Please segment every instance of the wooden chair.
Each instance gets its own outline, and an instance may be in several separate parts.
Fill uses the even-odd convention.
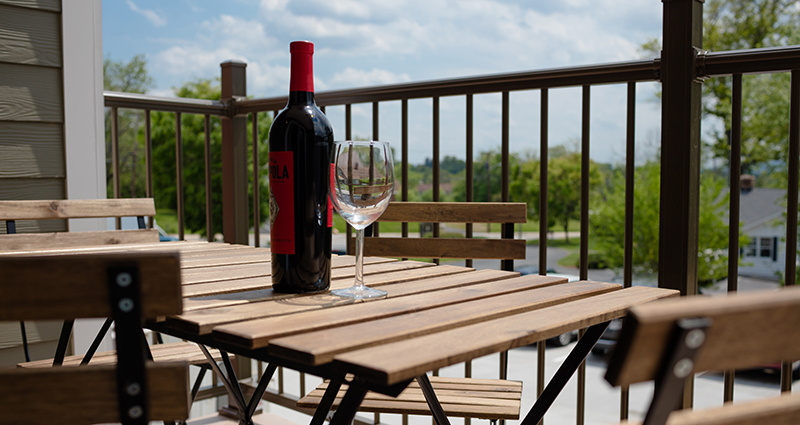
[[[776,291],[743,293],[724,297],[687,297],[633,307],[625,319],[618,343],[612,355],[605,379],[613,385],[626,385],[651,380],[656,382],[655,396],[643,422],[647,425],[660,425],[721,424],[734,425],[757,424],[800,424],[800,394],[780,395],[770,399],[724,405],[720,407],[694,411],[690,410],[674,411],[682,395],[685,379],[695,373],[712,370],[716,371],[754,367],[783,360],[794,360],[800,358],[800,340],[797,336],[797,325],[800,321],[800,288],[789,288]]]
[[[67,258],[55,256],[35,258],[0,257],[0,320],[36,320],[73,319],[81,317],[115,317],[118,365],[90,366],[75,368],[57,367],[32,369],[14,368],[0,369],[0,424],[78,424],[120,422],[124,424],[146,424],[149,419],[182,420],[188,417],[189,409],[188,365],[183,362],[157,363],[147,360],[142,325],[144,319],[182,313],[180,263],[178,253],[135,253],[131,254],[83,254]]]
[[[412,238],[390,237],[366,237],[364,245],[365,255],[410,258],[461,259],[497,259],[504,260],[501,267],[505,270],[513,270],[513,259],[525,259],[526,241],[513,239],[513,224],[527,222],[527,208],[525,203],[476,203],[454,202],[392,202],[377,221],[387,222],[452,223],[502,223],[501,239],[467,238]],[[354,245],[354,240],[350,240],[351,250]]]
[[[500,259],[502,269],[513,271],[513,259],[525,259],[526,241],[513,239],[513,224],[527,222],[527,209],[525,203],[472,203],[422,202],[392,202],[377,221],[382,222],[461,223],[502,223],[501,239],[432,238],[366,237],[364,242],[364,255],[389,257],[451,259]],[[494,420],[519,419],[522,390],[522,382],[505,380],[507,355],[502,355],[501,360],[501,379],[447,378],[435,376],[429,378],[446,416]],[[376,393],[368,393],[359,410],[365,412],[431,415],[421,388],[415,382],[396,398],[384,396]],[[298,402],[298,407],[315,408],[319,405],[328,383],[323,383]],[[344,385],[333,405],[334,410],[341,401],[346,387]]]
[[[0,221],[5,221],[7,234],[0,234],[0,251],[17,251],[47,248],[62,248],[82,246],[159,243],[158,230],[146,228],[145,217],[154,217],[156,212],[153,198],[138,199],[49,200],[17,201],[0,201]],[[54,358],[35,361],[30,361],[24,322],[20,323],[26,362],[17,365],[26,368],[39,368],[57,365],[76,366],[83,364],[114,364],[117,360],[114,352],[96,352],[105,335],[111,327],[112,319],[108,317],[85,356],[66,356],[73,320],[65,320]],[[77,232],[17,233],[17,220],[47,220],[85,218],[114,218],[118,220],[124,217],[136,217],[139,229]],[[198,384],[209,369],[208,359],[196,344],[182,341],[170,343],[162,343],[160,335],[156,335],[159,341],[150,348],[154,361],[183,361],[202,368],[197,380]],[[215,361],[221,361],[221,355],[218,350],[209,350]],[[193,399],[197,393],[199,385],[195,385],[192,392]],[[29,224],[28,228],[35,227]]]

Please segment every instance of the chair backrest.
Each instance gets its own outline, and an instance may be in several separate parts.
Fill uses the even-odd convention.
[[[155,206],[152,198],[142,198],[140,199],[116,199],[0,201],[0,221],[5,221],[7,234],[0,235],[0,250],[18,250],[45,247],[60,247],[87,245],[158,242],[158,230],[144,228],[144,217],[155,217]],[[139,217],[139,230],[117,230],[107,231],[34,233],[16,234],[16,220],[44,220],[82,218],[119,218],[123,217]]]
[[[677,403],[686,377],[699,372],[753,367],[781,361],[800,359],[800,338],[797,338],[797,325],[800,321],[800,288],[788,288],[777,291],[750,292],[722,297],[695,296],[633,307],[624,321],[619,340],[610,361],[606,376],[608,383],[621,386],[655,379],[657,385],[652,404],[644,424],[663,424],[669,416],[669,423],[706,423],[709,413],[679,412],[668,416]],[[730,416],[730,420],[713,423],[752,423],[753,417],[760,418],[761,423],[784,423],[763,418],[775,418],[776,411],[791,418],[787,423],[800,423],[800,403],[797,398],[781,397],[775,405],[759,401],[751,407],[752,411],[744,411],[747,407],[739,406],[733,410],[727,406],[710,414],[717,418]],[[768,406],[774,406],[777,410],[765,411]],[[751,422],[736,422],[748,417]]]
[[[185,363],[154,363],[146,359],[143,320],[182,313],[180,262],[178,253],[151,253],[42,255],[37,256],[7,255],[0,258],[0,320],[29,320],[70,319],[88,317],[114,317],[118,366],[101,366],[0,369],[0,424],[33,423],[77,424],[119,422],[126,424],[146,424],[148,420],[181,420],[187,418],[189,406],[188,367]]]
[[[501,232],[503,239],[464,238],[417,238],[377,237],[365,238],[364,249],[366,255],[412,258],[497,259],[506,260],[525,259],[526,241],[513,239],[513,224],[527,222],[527,208],[525,203],[477,203],[455,202],[391,202],[384,213],[379,217],[378,222],[461,223],[500,223],[504,226]]]

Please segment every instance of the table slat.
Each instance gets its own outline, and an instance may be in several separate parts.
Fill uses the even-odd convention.
[[[273,293],[271,289],[266,289],[271,293],[266,301],[221,308],[185,313],[178,317],[169,319],[169,325],[181,329],[194,333],[207,334],[211,332],[214,326],[232,322],[296,313],[308,310],[328,308],[334,306],[353,303],[352,299],[343,299],[326,292],[314,295],[280,294]],[[469,270],[462,267],[453,267],[441,266],[439,267],[423,267],[415,269],[400,270],[395,272],[378,271],[375,281],[385,279],[389,282],[398,282],[404,279],[416,279],[446,274],[463,273]],[[331,289],[347,288],[353,284],[352,279],[344,279],[332,280]],[[374,286],[381,286],[373,284],[371,279],[367,279],[367,284]]]
[[[472,285],[466,288],[447,289],[411,296],[351,304],[335,308],[329,308],[286,316],[280,316],[218,326],[214,328],[214,337],[232,343],[253,348],[261,348],[267,346],[269,339],[361,322],[367,320],[375,320],[396,315],[411,313],[416,311],[495,296],[506,293],[513,293],[533,288],[565,283],[565,279],[530,275],[493,282]]]
[[[194,297],[266,289],[272,286],[272,275],[264,275],[251,278],[242,278],[183,286],[183,297]],[[370,264],[364,266],[364,275],[367,280],[372,275],[388,276],[400,271],[408,271],[410,277],[414,275],[412,270],[426,268],[434,269],[433,264],[413,261]],[[350,269],[338,269],[332,269],[331,289],[347,288],[352,285],[352,280],[354,276],[354,271]],[[277,294],[273,297],[286,298],[286,295],[293,297],[300,296],[295,294]],[[426,275],[438,272],[445,272],[446,268],[432,273],[420,272]],[[455,269],[449,272],[457,272]]]
[[[678,296],[678,292],[659,288],[633,287],[568,303],[414,338],[336,355],[335,365],[345,371],[380,384],[394,384],[436,369],[485,355],[531,344],[568,331],[605,322],[623,315],[633,305],[664,298]]]
[[[445,279],[435,274],[430,274],[421,277],[417,280],[410,280],[411,275],[403,272],[402,280],[396,283],[383,285],[382,289],[387,290],[390,297],[404,296],[441,289],[452,288],[514,277],[520,273],[489,269],[468,273],[450,274]],[[184,313],[205,309],[269,300],[274,295],[270,288],[264,290],[250,291],[184,299]],[[424,271],[429,273],[435,271],[425,267]],[[391,277],[386,274],[379,277],[383,279]]]
[[[404,340],[449,329],[569,302],[621,289],[622,285],[584,281],[546,287],[534,287],[528,290],[465,302],[392,317],[314,332],[305,333],[269,341],[268,350],[270,354],[300,361],[313,365],[318,365],[330,362],[336,354],[391,342]]]

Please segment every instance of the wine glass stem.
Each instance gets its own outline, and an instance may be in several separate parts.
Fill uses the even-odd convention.
[[[364,234],[364,229],[357,229],[356,234],[356,256],[355,279],[355,286],[359,288],[364,288],[363,273],[363,256]]]

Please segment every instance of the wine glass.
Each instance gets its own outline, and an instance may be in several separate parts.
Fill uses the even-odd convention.
[[[390,146],[387,142],[373,141],[348,141],[335,141],[332,155],[333,165],[330,192],[332,203],[337,212],[356,230],[356,264],[355,285],[349,288],[331,291],[333,294],[342,297],[360,299],[382,297],[387,295],[387,291],[365,287],[363,280],[363,259],[364,229],[378,218],[386,209],[392,197],[394,183],[393,160]]]

